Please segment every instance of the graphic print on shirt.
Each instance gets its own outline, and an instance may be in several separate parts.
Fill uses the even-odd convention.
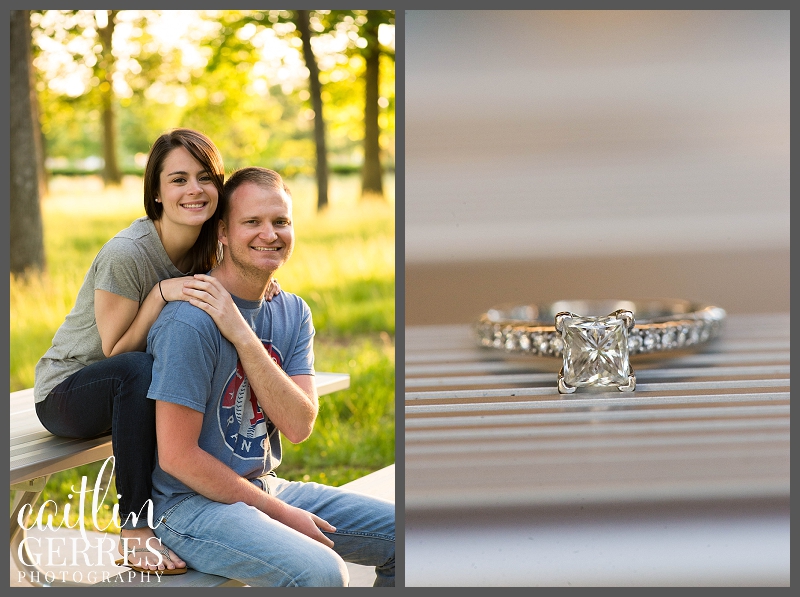
[[[230,449],[240,458],[263,460],[269,449],[269,433],[277,431],[265,415],[258,403],[256,394],[251,388],[240,361],[237,359],[236,369],[231,375],[226,384],[218,412],[218,420],[222,436]],[[275,363],[282,367],[282,356],[270,344],[264,341],[264,345]]]

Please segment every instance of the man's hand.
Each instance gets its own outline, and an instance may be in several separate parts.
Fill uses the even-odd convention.
[[[295,530],[331,548],[335,545],[332,541],[320,531],[335,532],[336,529],[326,521],[313,514],[299,508],[294,507],[282,502],[282,506],[278,513],[273,514],[273,518]]]

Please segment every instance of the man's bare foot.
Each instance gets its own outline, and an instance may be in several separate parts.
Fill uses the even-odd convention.
[[[133,529],[121,529],[120,536],[119,550],[125,561],[124,565],[131,565],[150,570],[169,570],[186,567],[186,563],[170,549],[167,546],[169,557],[160,556],[150,551],[144,551],[148,546],[151,550],[160,551],[165,548],[149,527]]]

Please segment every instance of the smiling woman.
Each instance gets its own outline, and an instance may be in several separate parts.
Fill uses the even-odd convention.
[[[219,199],[218,182],[210,172],[184,147],[175,147],[164,159],[162,170],[157,180],[152,176],[151,181],[158,184],[158,190],[152,194],[146,193],[145,203],[148,208],[164,247],[171,260],[184,272],[192,268],[192,257],[184,248],[192,246],[197,237],[197,228],[212,218],[217,208]],[[185,254],[183,259],[179,259],[180,254]],[[161,211],[160,217],[153,217]]]

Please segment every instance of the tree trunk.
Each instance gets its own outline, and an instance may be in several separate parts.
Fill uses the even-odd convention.
[[[49,187],[49,180],[45,164],[46,153],[45,150],[46,145],[45,141],[45,137],[41,128],[40,110],[38,94],[36,90],[36,81],[35,70],[31,64],[29,67],[31,110],[34,126],[34,148],[36,152],[38,187],[40,199],[47,195]]]
[[[32,76],[30,10],[12,10],[10,24],[10,146],[12,150],[10,154],[10,272],[16,274],[22,274],[34,270],[42,271],[45,267],[42,220],[40,205],[38,164],[36,146],[39,140],[39,124],[34,118],[32,97],[36,90],[31,86]]]
[[[362,171],[362,198],[376,198],[383,199],[382,174],[379,139],[380,131],[378,119],[379,115],[379,79],[380,51],[378,39],[378,24],[376,20],[370,18],[372,11],[367,11],[367,20],[362,29],[362,34],[368,42],[363,54],[366,62],[365,73],[364,144],[364,161]]]
[[[103,150],[104,156],[103,181],[106,186],[118,186],[121,182],[122,176],[118,165],[116,147],[116,119],[112,76],[114,71],[115,58],[112,53],[112,41],[116,15],[118,11],[110,10],[107,23],[106,27],[97,27],[102,48],[101,60],[99,65],[100,69],[103,134]]]
[[[321,86],[319,78],[319,70],[311,46],[311,34],[309,24],[309,10],[296,10],[296,25],[301,36],[304,60],[309,72],[309,88],[314,114],[314,122],[316,153],[316,172],[318,191],[317,209],[321,210],[328,205],[328,172],[327,155],[325,139],[325,127],[321,94]]]

